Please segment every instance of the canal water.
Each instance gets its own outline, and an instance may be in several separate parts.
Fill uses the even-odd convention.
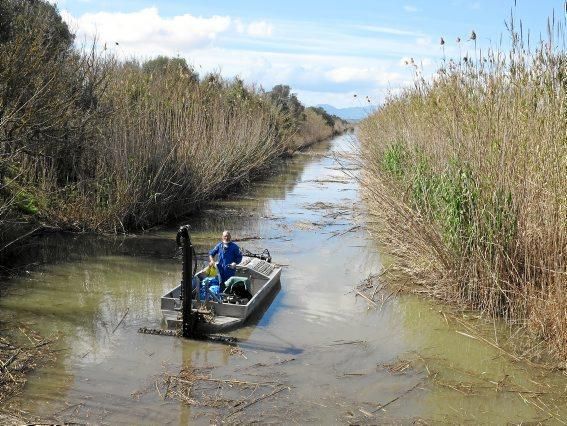
[[[253,422],[334,424],[363,423],[500,423],[545,422],[558,425],[567,421],[567,377],[561,372],[554,372],[516,362],[475,335],[464,322],[453,321],[443,306],[413,297],[377,292],[375,305],[352,290],[368,276],[382,271],[380,251],[364,228],[364,210],[359,197],[356,165],[350,161],[357,139],[352,133],[324,142],[280,165],[274,174],[244,192],[210,204],[200,215],[178,224],[189,223],[201,266],[205,263],[207,250],[217,243],[224,228],[230,230],[238,244],[254,253],[268,247],[275,262],[283,266],[281,286],[267,310],[243,327],[227,334],[239,338],[236,346],[137,333],[140,327],[159,328],[164,327],[159,306],[160,295],[181,281],[180,257],[175,246],[176,226],[125,237],[106,237],[55,235],[26,250],[38,263],[29,270],[0,286],[0,323],[3,327],[37,331],[44,336],[56,338],[56,359],[34,372],[21,395],[10,402],[22,415],[44,421],[116,424],[249,423]],[[171,386],[164,378],[184,371],[207,379],[194,384],[189,394]],[[494,338],[508,334],[501,325],[494,325]],[[257,385],[239,386],[243,381]]]

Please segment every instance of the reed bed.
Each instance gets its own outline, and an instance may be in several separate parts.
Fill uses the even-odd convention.
[[[262,171],[284,150],[284,144],[275,125],[277,112],[256,93],[235,82],[225,82],[215,75],[200,84],[191,80],[189,75],[178,75],[179,70],[156,74],[145,73],[141,68],[131,65],[125,66],[117,65],[103,101],[113,113],[102,133],[99,147],[95,148],[90,181],[81,182],[75,211],[80,213],[78,220],[93,229],[107,229],[111,225],[119,230],[138,229],[185,215],[206,201],[223,194],[238,185],[245,185],[253,175]],[[67,210],[58,206],[54,213]]]
[[[509,25],[513,45],[509,51],[476,49],[473,39],[468,47],[474,53],[455,60],[445,60],[433,79],[427,81],[418,76],[414,85],[400,94],[389,98],[384,106],[360,125],[361,155],[364,171],[362,186],[369,213],[370,228],[392,256],[393,264],[389,269],[390,280],[414,291],[480,310],[486,317],[502,317],[512,325],[526,328],[531,336],[529,357],[551,356],[563,362],[567,361],[567,72],[567,57],[556,41],[563,38],[564,29],[549,27],[549,39],[533,47],[516,31],[513,22]],[[535,347],[543,340],[548,344]]]
[[[108,232],[123,232],[146,228],[186,215],[211,199],[222,196],[267,170],[279,156],[332,134],[333,124],[326,123],[315,113],[302,114],[304,108],[288,86],[278,85],[268,94],[237,79],[228,80],[214,74],[199,76],[183,59],[160,57],[141,63],[136,60],[120,61],[95,43],[90,49],[76,49],[74,38],[54,6],[46,1],[0,0],[0,187],[0,254],[14,242],[45,227]]]
[[[332,116],[328,114],[321,108],[316,108],[310,107],[305,110],[305,119],[300,125],[298,131],[294,136],[293,141],[293,148],[298,149],[303,149],[313,144],[330,138],[335,135],[343,133],[353,128],[347,122],[336,116]]]
[[[298,149],[329,138],[333,135],[333,128],[327,124],[322,116],[318,114],[312,109],[306,109],[305,114],[306,120],[302,123],[299,131],[294,138],[295,145]]]

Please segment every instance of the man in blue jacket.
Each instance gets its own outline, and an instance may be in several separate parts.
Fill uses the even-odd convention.
[[[230,232],[225,230],[222,235],[222,241],[209,251],[209,261],[211,266],[215,264],[214,258],[218,253],[218,262],[217,267],[223,283],[231,277],[235,275],[235,271],[236,265],[242,261],[242,254],[238,245],[231,241],[231,236]]]

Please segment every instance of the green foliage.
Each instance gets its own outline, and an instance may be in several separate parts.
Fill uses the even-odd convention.
[[[4,39],[0,46],[0,141],[3,158],[17,157],[21,160],[24,154],[33,159],[30,163],[36,166],[27,169],[22,177],[33,181],[39,175],[49,174],[55,177],[61,185],[92,175],[93,162],[83,160],[100,134],[95,124],[95,120],[99,114],[104,113],[99,107],[97,93],[98,87],[104,84],[105,77],[102,62],[93,52],[80,56],[72,46],[73,36],[53,5],[39,1],[2,1],[2,8],[9,11],[10,27],[4,34]]]
[[[402,177],[404,173],[405,164],[405,160],[407,156],[404,145],[400,143],[393,143],[386,148],[383,155],[382,162],[382,166],[385,171],[389,174],[396,178]]]
[[[157,58],[144,62],[142,66],[143,71],[149,74],[159,74],[174,73],[191,82],[196,83],[199,81],[199,75],[193,68],[189,66],[184,58],[172,58],[164,56],[158,56]]]
[[[243,107],[254,97],[252,92],[247,89],[244,84],[243,80],[237,77],[228,86],[226,95],[229,103],[233,106]]]
[[[10,210],[4,212],[5,214],[15,211],[28,215],[35,215],[39,213],[41,204],[37,196],[32,192],[32,188],[21,183],[16,180],[18,172],[17,168],[12,165],[8,170],[4,170],[4,175],[1,187],[0,195],[3,205],[3,209]]]
[[[74,36],[70,31],[67,25],[62,19],[54,5],[48,2],[39,0],[0,0],[0,44],[12,42],[18,35],[23,33],[30,34],[38,30],[43,31],[44,43],[44,48],[50,53],[55,54],[62,51],[66,51],[70,49],[74,40]]]
[[[338,119],[340,120],[337,116],[333,115],[330,114],[321,107],[309,107],[308,109],[313,111],[317,114],[321,116],[325,121],[328,126],[332,127],[335,125],[335,121]]]
[[[439,183],[437,190],[431,191],[432,196],[436,198],[434,201],[440,208],[436,216],[444,225],[444,233],[449,242],[453,247],[461,250],[465,253],[470,251],[472,245],[476,243],[477,231],[477,224],[475,221],[477,212],[478,194],[475,181],[469,167],[465,165],[460,165],[456,162],[451,164],[448,170],[440,176]]]
[[[22,190],[16,194],[15,201],[15,207],[24,214],[33,215],[37,214],[39,211],[36,198],[31,194],[24,190]]]
[[[271,91],[267,93],[268,97],[272,103],[274,105],[284,114],[289,117],[287,124],[290,126],[296,126],[305,119],[304,114],[304,110],[305,108],[297,98],[296,94],[292,93],[290,87],[286,85],[275,85]]]
[[[403,143],[393,143],[384,150],[382,161],[382,168],[386,173],[404,186],[409,188],[408,195],[408,204],[422,215],[438,224],[445,240],[450,247],[457,252],[464,253],[470,252],[475,246],[484,245],[487,251],[493,253],[493,245],[498,241],[510,242],[515,235],[517,218],[514,210],[510,191],[496,190],[490,200],[481,200],[479,185],[473,174],[471,167],[456,160],[450,161],[446,169],[439,173],[433,171],[427,158],[423,153],[415,152],[411,155]]]
[[[493,191],[492,196],[487,202],[486,206],[482,211],[483,232],[481,232],[480,237],[483,243],[489,250],[493,254],[498,243],[506,247],[510,245],[517,236],[518,226],[518,209],[513,203],[511,190],[497,189]]]

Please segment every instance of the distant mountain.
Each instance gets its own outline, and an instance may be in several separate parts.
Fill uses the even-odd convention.
[[[376,106],[371,105],[367,107],[360,107],[338,108],[328,104],[321,104],[316,106],[323,108],[326,112],[330,114],[335,115],[346,120],[352,120],[356,121],[361,120],[365,118],[376,110]]]

